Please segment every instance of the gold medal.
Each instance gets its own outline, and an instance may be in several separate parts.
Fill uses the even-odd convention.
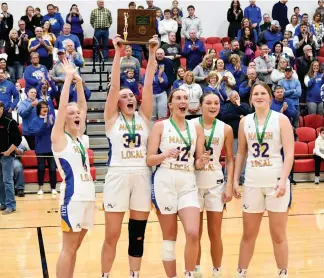
[[[261,153],[265,153],[264,152],[266,148],[266,146],[265,145],[261,145],[260,148]]]
[[[136,148],[135,147],[135,145],[134,141],[130,141],[129,143],[129,147],[132,149]]]

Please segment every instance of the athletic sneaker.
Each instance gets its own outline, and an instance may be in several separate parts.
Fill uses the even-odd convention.
[[[37,195],[43,195],[44,191],[43,193],[43,190],[39,190],[37,193]]]
[[[220,271],[216,273],[213,273],[213,274],[212,278],[222,278],[221,272]]]
[[[16,212],[16,209],[8,208],[6,208],[2,213],[2,215],[6,215],[11,214]]]
[[[4,211],[6,208],[6,206],[4,204],[0,204],[0,211]]]
[[[53,188],[51,192],[53,195],[57,195],[58,194],[56,190],[54,189]]]
[[[25,197],[25,194],[23,189],[19,189],[17,192],[18,197]]]
[[[194,272],[194,278],[203,278],[203,277],[202,273],[198,272]]]
[[[240,273],[237,272],[234,278],[246,278],[247,277],[246,274]]]
[[[319,176],[315,176],[315,181],[314,182],[315,184],[319,184],[320,178]]]

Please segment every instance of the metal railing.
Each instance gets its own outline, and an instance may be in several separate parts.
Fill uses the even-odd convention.
[[[102,82],[103,84],[102,77],[103,72],[104,74],[105,66],[105,62],[102,51],[100,48],[100,44],[96,38],[94,36],[93,39],[93,67],[92,72],[93,74],[97,73],[96,66],[96,60],[98,56],[99,62],[99,91],[103,91],[103,87]]]

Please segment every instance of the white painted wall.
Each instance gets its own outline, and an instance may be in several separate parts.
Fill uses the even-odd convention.
[[[179,0],[180,5],[183,9],[185,15],[187,15],[186,8],[189,4],[193,4],[196,9],[196,15],[203,20],[203,37],[216,36],[222,37],[227,35],[228,22],[226,18],[228,9],[231,2],[230,0],[206,0]],[[60,12],[64,20],[72,4],[77,4],[82,15],[85,20],[83,26],[85,33],[85,37],[93,37],[93,30],[89,24],[91,10],[96,7],[96,1],[89,1],[83,0],[73,1],[67,0],[69,1],[36,0],[31,2],[16,0],[2,0],[7,2],[9,6],[9,12],[13,14],[14,18],[14,25],[17,29],[17,23],[21,16],[25,14],[25,8],[30,2],[33,7],[40,7],[43,15],[47,13],[46,9],[46,5],[50,3],[59,6]],[[295,6],[299,6],[301,13],[308,13],[311,19],[317,6],[317,0],[294,1],[290,0],[287,4],[288,8],[288,16],[289,20]],[[127,8],[130,0],[105,0],[105,6],[111,10],[113,17],[113,25],[110,30],[110,37],[116,34],[117,26],[116,20],[118,8]],[[278,1],[257,0],[257,5],[261,8],[262,14],[267,12],[271,14],[273,4]],[[162,10],[170,7],[172,0],[155,0],[153,5],[160,7]],[[145,0],[133,0],[139,5],[147,6]],[[242,9],[249,5],[249,1],[245,0],[240,2]]]

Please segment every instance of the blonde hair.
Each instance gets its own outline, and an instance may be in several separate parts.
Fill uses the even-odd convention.
[[[12,33],[15,32],[18,34],[18,31],[15,29],[11,29],[9,33],[9,39],[11,39]]]
[[[192,83],[190,84],[194,84],[195,82],[195,76],[193,72],[194,71],[186,71],[183,78],[185,84],[189,84],[187,82],[187,76],[190,74],[192,74]]]
[[[210,54],[208,54],[204,56],[203,60],[200,65],[202,68],[207,68],[207,60],[211,60],[209,59],[213,60],[213,56]]]
[[[216,71],[214,70],[212,71],[210,71],[207,76],[207,82],[209,83],[210,82],[210,78],[215,77],[216,77],[216,84],[218,81],[219,77]]]
[[[233,62],[231,61],[235,59],[237,63],[240,63],[241,61],[240,56],[236,54],[232,54],[229,59],[230,62]]]

